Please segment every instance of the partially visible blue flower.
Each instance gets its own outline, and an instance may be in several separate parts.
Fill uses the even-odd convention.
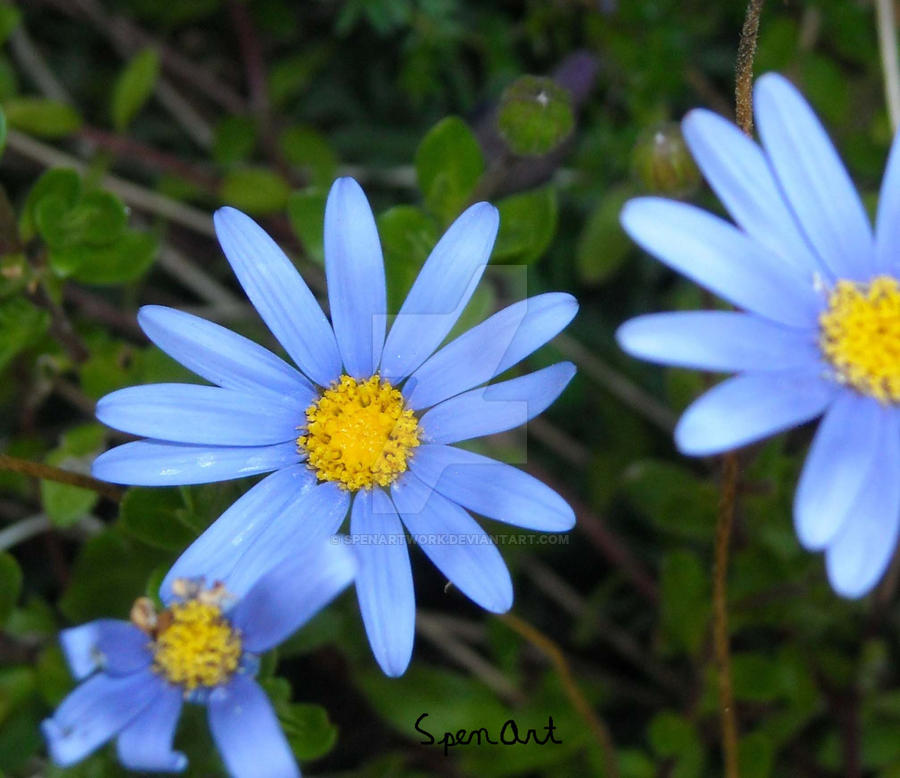
[[[746,312],[716,311],[655,314],[630,320],[618,330],[619,343],[632,355],[671,365],[738,374],[705,393],[684,412],[674,434],[679,450],[690,455],[708,455],[736,448],[824,415],[803,470],[794,500],[795,527],[805,548],[825,551],[827,573],[834,590],[847,597],[863,596],[880,580],[895,551],[900,523],[900,137],[895,138],[883,182],[874,236],[863,206],[829,138],[801,94],[783,77],[771,73],[758,79],[754,102],[762,149],[726,120],[705,110],[692,111],[683,122],[684,135],[702,171],[738,226],[689,205],[655,198],[640,198],[627,203],[620,218],[627,232],[652,255]]]
[[[304,551],[266,574],[241,598],[231,596],[229,579],[205,589],[202,579],[179,579],[164,600],[167,609],[157,614],[150,599],[140,598],[132,610],[132,621],[105,619],[62,631],[61,644],[72,673],[81,683],[42,725],[52,759],[61,767],[75,764],[115,737],[119,759],[129,770],[179,772],[187,767],[187,758],[171,746],[183,703],[201,704],[207,708],[210,729],[229,774],[235,778],[289,778],[301,775],[268,698],[254,679],[260,655],[279,644],[342,591],[354,577],[355,558],[345,547],[324,542],[307,546]]]
[[[214,219],[218,239],[248,297],[299,370],[253,342],[215,324],[169,308],[148,305],[139,311],[139,322],[148,337],[171,356],[216,386],[169,384],[132,387],[112,393],[98,402],[97,418],[115,428],[151,439],[116,447],[94,461],[94,476],[117,483],[151,485],[203,483],[274,471],[234,504],[177,562],[162,588],[189,571],[201,570],[213,581],[233,572],[238,594],[265,569],[313,538],[334,534],[350,512],[350,534],[361,561],[356,590],[369,641],[384,672],[399,676],[409,664],[414,639],[415,601],[405,530],[409,531],[433,562],[460,591],[489,611],[506,612],[513,600],[510,575],[496,547],[468,511],[530,529],[561,532],[574,526],[574,512],[559,495],[522,470],[450,445],[518,427],[550,406],[573,376],[574,365],[564,362],[519,377],[488,385],[561,331],[574,316],[578,305],[569,294],[546,293],[515,303],[441,347],[472,295],[486,266],[498,229],[498,211],[486,202],[471,206],[450,226],[430,255],[391,326],[387,327],[385,274],[376,223],[363,191],[353,179],[341,178],[332,187],[325,211],[324,242],[331,324],[289,259],[253,220],[232,208],[219,209]]]

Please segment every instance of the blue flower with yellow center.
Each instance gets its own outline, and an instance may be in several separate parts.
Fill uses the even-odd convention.
[[[119,759],[129,770],[179,772],[187,767],[186,757],[173,749],[173,738],[184,702],[206,706],[210,729],[229,774],[235,778],[299,778],[300,773],[268,698],[254,679],[260,655],[282,642],[349,584],[355,572],[355,559],[347,548],[321,541],[266,573],[242,596],[233,595],[230,578],[205,589],[202,579],[177,578],[164,598],[165,609],[158,613],[149,599],[141,597],[132,608],[131,621],[104,619],[62,631],[60,641],[73,675],[84,682],[68,695],[42,727],[53,761],[64,767],[78,762],[115,737]]]
[[[643,315],[624,324],[618,332],[619,343],[632,355],[670,365],[737,374],[705,393],[684,412],[675,431],[676,445],[687,455],[709,455],[739,447],[823,415],[795,493],[794,518],[800,542],[810,550],[825,550],[827,574],[835,591],[850,598],[864,595],[880,580],[895,550],[900,524],[900,136],[894,141],[883,182],[874,235],[863,206],[827,134],[799,92],[784,77],[769,73],[756,82],[754,105],[762,148],[721,117],[704,110],[692,111],[683,122],[684,136],[705,176],[732,217],[734,225],[691,205],[654,198],[638,198],[626,204],[620,220],[635,241],[662,261],[742,310]]]
[[[344,177],[333,184],[325,211],[324,248],[331,323],[286,255],[253,220],[232,208],[222,208],[213,219],[224,252],[251,302],[297,367],[240,335],[189,314],[156,306],[142,307],[137,318],[146,335],[165,352],[216,386],[169,384],[129,387],[100,399],[96,416],[112,427],[151,439],[121,445],[99,457],[92,466],[95,477],[123,484],[162,485],[203,483],[274,471],[237,501],[176,563],[162,589],[186,572],[200,570],[212,581],[233,573],[238,593],[268,567],[313,538],[333,535],[350,512],[350,537],[360,560],[357,588],[360,609],[375,656],[386,673],[399,676],[409,664],[414,637],[415,601],[405,530],[458,589],[487,610],[503,613],[512,603],[512,582],[499,552],[469,511],[529,529],[559,532],[574,526],[574,512],[558,494],[517,468],[451,445],[518,427],[551,405],[575,373],[572,363],[559,363],[525,375],[489,384],[560,332],[574,317],[578,305],[569,294],[547,293],[511,305],[442,346],[472,295],[488,261],[498,229],[498,210],[486,203],[473,204],[449,228],[432,251],[389,329],[382,253],[374,216],[357,182]]]

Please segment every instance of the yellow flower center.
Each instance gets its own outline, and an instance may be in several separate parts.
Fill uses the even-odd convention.
[[[388,382],[375,376],[360,382],[349,376],[344,375],[306,410],[306,425],[297,441],[298,447],[307,452],[309,465],[321,481],[337,481],[342,488],[353,491],[378,485],[388,486],[407,469],[407,462],[412,450],[419,445],[419,427],[413,411],[405,409],[402,394]]]
[[[824,354],[834,367],[840,379],[860,392],[884,402],[900,402],[900,283],[894,278],[880,275],[866,285],[844,280],[838,281],[830,295],[827,309],[820,317],[820,345]]]
[[[195,599],[175,604],[158,616],[153,669],[171,683],[181,685],[187,691],[192,691],[198,687],[215,687],[227,681],[238,668],[242,653],[242,644],[239,635],[224,617],[219,606]]]

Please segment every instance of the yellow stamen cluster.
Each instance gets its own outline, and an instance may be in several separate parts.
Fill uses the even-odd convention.
[[[173,684],[181,685],[187,691],[192,691],[198,687],[213,687],[224,683],[238,668],[242,652],[242,644],[239,635],[223,616],[219,606],[196,599],[175,604],[159,615],[155,644],[154,670]]]
[[[865,285],[845,280],[838,281],[830,295],[827,309],[820,317],[820,345],[824,354],[834,367],[840,379],[860,392],[884,402],[900,403],[900,284],[895,278],[880,275]]]
[[[340,379],[306,410],[307,423],[297,442],[299,448],[308,454],[308,463],[321,481],[336,481],[345,489],[353,491],[378,485],[388,486],[407,469],[407,461],[413,448],[419,445],[419,427],[413,411],[405,409],[402,394],[387,381],[375,376],[360,382],[344,374]]]

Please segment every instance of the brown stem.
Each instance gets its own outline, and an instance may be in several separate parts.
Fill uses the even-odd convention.
[[[732,684],[727,602],[727,579],[730,544],[736,501],[739,468],[737,455],[732,452],[722,456],[722,494],[716,523],[713,592],[713,607],[714,615],[713,634],[715,655],[718,672],[718,679],[723,757],[725,765],[725,778],[739,778],[738,755],[738,736]]]
[[[41,463],[21,459],[4,454],[0,454],[0,470],[16,472],[34,477],[92,490],[114,501],[120,501],[124,492],[117,487],[94,478]]]
[[[603,753],[606,778],[618,778],[619,774],[615,746],[608,728],[593,709],[576,682],[568,662],[561,648],[550,638],[527,622],[511,613],[498,616],[503,622],[537,648],[547,657],[557,670],[565,692],[573,707],[584,720],[595,737]]]
[[[756,51],[760,16],[764,0],[750,0],[741,33],[736,62],[736,85],[735,89],[736,103],[736,118],[738,126],[747,134],[751,134],[753,126],[752,103],[753,65]]]

